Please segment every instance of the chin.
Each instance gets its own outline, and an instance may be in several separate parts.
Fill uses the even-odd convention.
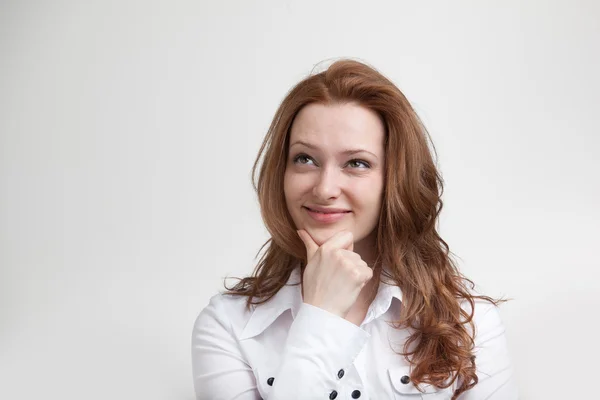
[[[338,227],[334,226],[330,226],[328,227],[306,227],[304,228],[311,236],[317,245],[321,246],[323,244],[337,233],[342,230],[350,230],[354,235],[354,232],[350,229],[346,228],[342,226]]]

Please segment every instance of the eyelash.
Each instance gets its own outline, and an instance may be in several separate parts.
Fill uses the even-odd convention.
[[[294,164],[298,163],[299,159],[302,158],[312,159],[311,157],[303,153],[301,153],[294,157],[293,162]],[[359,159],[353,159],[347,162],[350,163],[357,162],[361,163],[365,165],[365,168],[371,168],[371,165],[367,162],[363,160]],[[361,168],[356,167],[359,169]]]

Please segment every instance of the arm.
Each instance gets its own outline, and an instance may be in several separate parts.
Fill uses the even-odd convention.
[[[236,340],[233,336],[231,326],[227,318],[227,312],[223,309],[220,297],[214,296],[208,306],[204,308],[196,320],[194,325],[192,339],[192,371],[195,390],[197,400],[260,400],[252,369],[243,358]]]
[[[479,379],[478,384],[460,396],[459,400],[518,400],[517,386],[509,356],[505,335],[505,329],[496,306],[486,302],[481,304],[476,302],[475,327],[475,347],[474,351],[476,366],[476,373]]]
[[[297,400],[327,399],[332,391],[339,387],[338,371],[349,367],[368,339],[370,335],[355,325],[340,317],[308,304],[302,304],[290,328],[277,373],[266,399],[271,400]],[[218,296],[212,299],[210,303],[201,313],[195,323],[192,341],[192,362],[194,383],[197,400],[256,400],[260,399],[252,367],[243,356],[239,344],[227,319],[227,311],[222,307],[221,300]]]
[[[303,303],[289,331],[278,376],[275,380],[272,391],[268,396],[268,400],[294,399],[302,400],[319,399],[328,399],[333,390],[339,391],[340,381],[337,373],[341,370],[345,370],[350,367],[371,335],[349,321],[322,309]]]

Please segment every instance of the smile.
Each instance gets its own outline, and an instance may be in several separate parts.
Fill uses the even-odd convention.
[[[307,212],[310,217],[317,222],[324,223],[331,223],[336,222],[343,218],[352,211],[335,211],[331,212],[317,211],[311,209],[307,207],[303,207]]]

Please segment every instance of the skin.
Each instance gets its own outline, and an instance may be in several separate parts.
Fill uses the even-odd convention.
[[[385,127],[375,112],[354,103],[327,105],[310,103],[299,112],[291,128],[290,144],[284,180],[284,189],[287,208],[306,247],[309,262],[305,271],[304,300],[333,312],[356,323],[361,321],[371,300],[373,289],[377,284],[368,270],[375,258],[375,235],[382,203],[385,165],[384,150]],[[331,223],[323,223],[313,219],[306,208],[314,205],[349,210],[341,220]],[[361,150],[357,153],[347,154],[346,150]]]

